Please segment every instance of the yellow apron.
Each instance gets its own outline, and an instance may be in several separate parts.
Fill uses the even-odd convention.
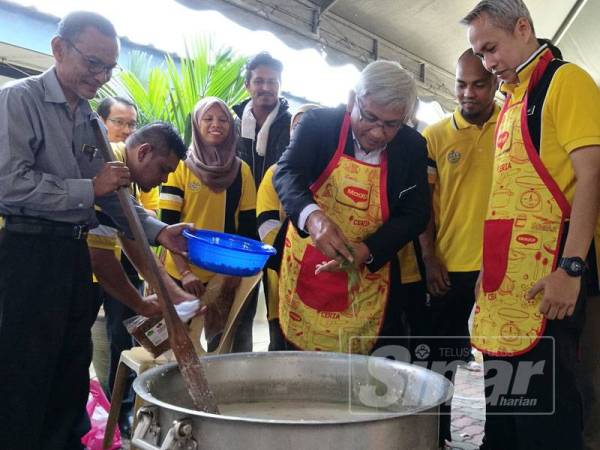
[[[315,265],[329,259],[313,246],[310,237],[302,238],[290,223],[287,231],[281,268],[279,291],[279,315],[281,329],[287,340],[300,349],[357,353],[368,354],[375,344],[383,323],[389,291],[390,272],[389,263],[373,274],[364,266],[360,268],[358,288],[354,293],[348,293],[348,276],[346,272],[335,272],[314,275]],[[326,169],[310,187],[315,201],[331,220],[337,224],[350,242],[360,242],[377,230],[389,217],[387,194],[387,157],[384,151],[380,165],[366,164],[344,154],[348,133],[350,129],[350,117],[346,113],[342,126],[337,150]]]
[[[543,164],[529,134],[527,122],[527,107],[528,95],[543,74],[548,64],[553,58],[549,50],[540,59],[531,77],[526,94],[522,100],[507,98],[499,118],[496,133],[494,175],[487,217],[484,224],[483,269],[481,288],[477,298],[472,335],[473,346],[490,355],[503,356],[515,356],[528,352],[536,345],[545,328],[545,319],[538,309],[542,298],[542,292],[529,301],[526,297],[528,290],[539,280],[552,272],[556,267],[560,253],[564,227],[570,215],[570,206],[566,198]]]

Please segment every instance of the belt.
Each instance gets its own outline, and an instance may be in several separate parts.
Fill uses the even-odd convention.
[[[77,240],[86,240],[89,228],[87,224],[75,224],[63,222],[58,222],[42,219],[24,216],[5,216],[5,230],[9,232],[32,235],[39,235]]]

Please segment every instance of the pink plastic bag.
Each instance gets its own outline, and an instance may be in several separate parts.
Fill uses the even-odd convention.
[[[110,406],[110,404],[102,389],[100,384],[97,379],[90,379],[90,391],[86,408],[91,424],[91,430],[83,436],[81,440],[82,444],[89,450],[103,450],[103,442]],[[121,448],[121,438],[119,429],[116,426],[112,446],[108,449],[113,450]]]

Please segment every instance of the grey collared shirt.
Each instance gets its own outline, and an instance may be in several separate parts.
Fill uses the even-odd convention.
[[[100,152],[94,150],[97,146],[90,120],[95,116],[87,101],[81,99],[74,113],[70,110],[54,69],[50,68],[41,75],[11,82],[0,89],[0,216],[21,215],[71,223],[87,224],[93,227],[98,224],[94,210],[94,201],[123,231],[128,231],[127,221],[120,207],[116,193],[94,199],[92,180],[104,163]],[[152,243],[165,224],[151,217],[138,204],[137,211],[147,236]]]

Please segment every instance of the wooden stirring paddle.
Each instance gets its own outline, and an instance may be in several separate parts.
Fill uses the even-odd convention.
[[[213,395],[209,388],[202,364],[187,333],[186,328],[177,315],[175,308],[159,272],[158,266],[145,235],[139,218],[132,203],[130,190],[127,186],[117,190],[118,199],[125,215],[139,251],[145,259],[149,270],[149,282],[155,287],[167,328],[170,344],[178,364],[189,394],[195,407],[199,410],[211,413],[220,414]],[[116,161],[115,157],[111,147],[102,129],[98,118],[93,118],[92,125],[98,146],[105,161]]]

